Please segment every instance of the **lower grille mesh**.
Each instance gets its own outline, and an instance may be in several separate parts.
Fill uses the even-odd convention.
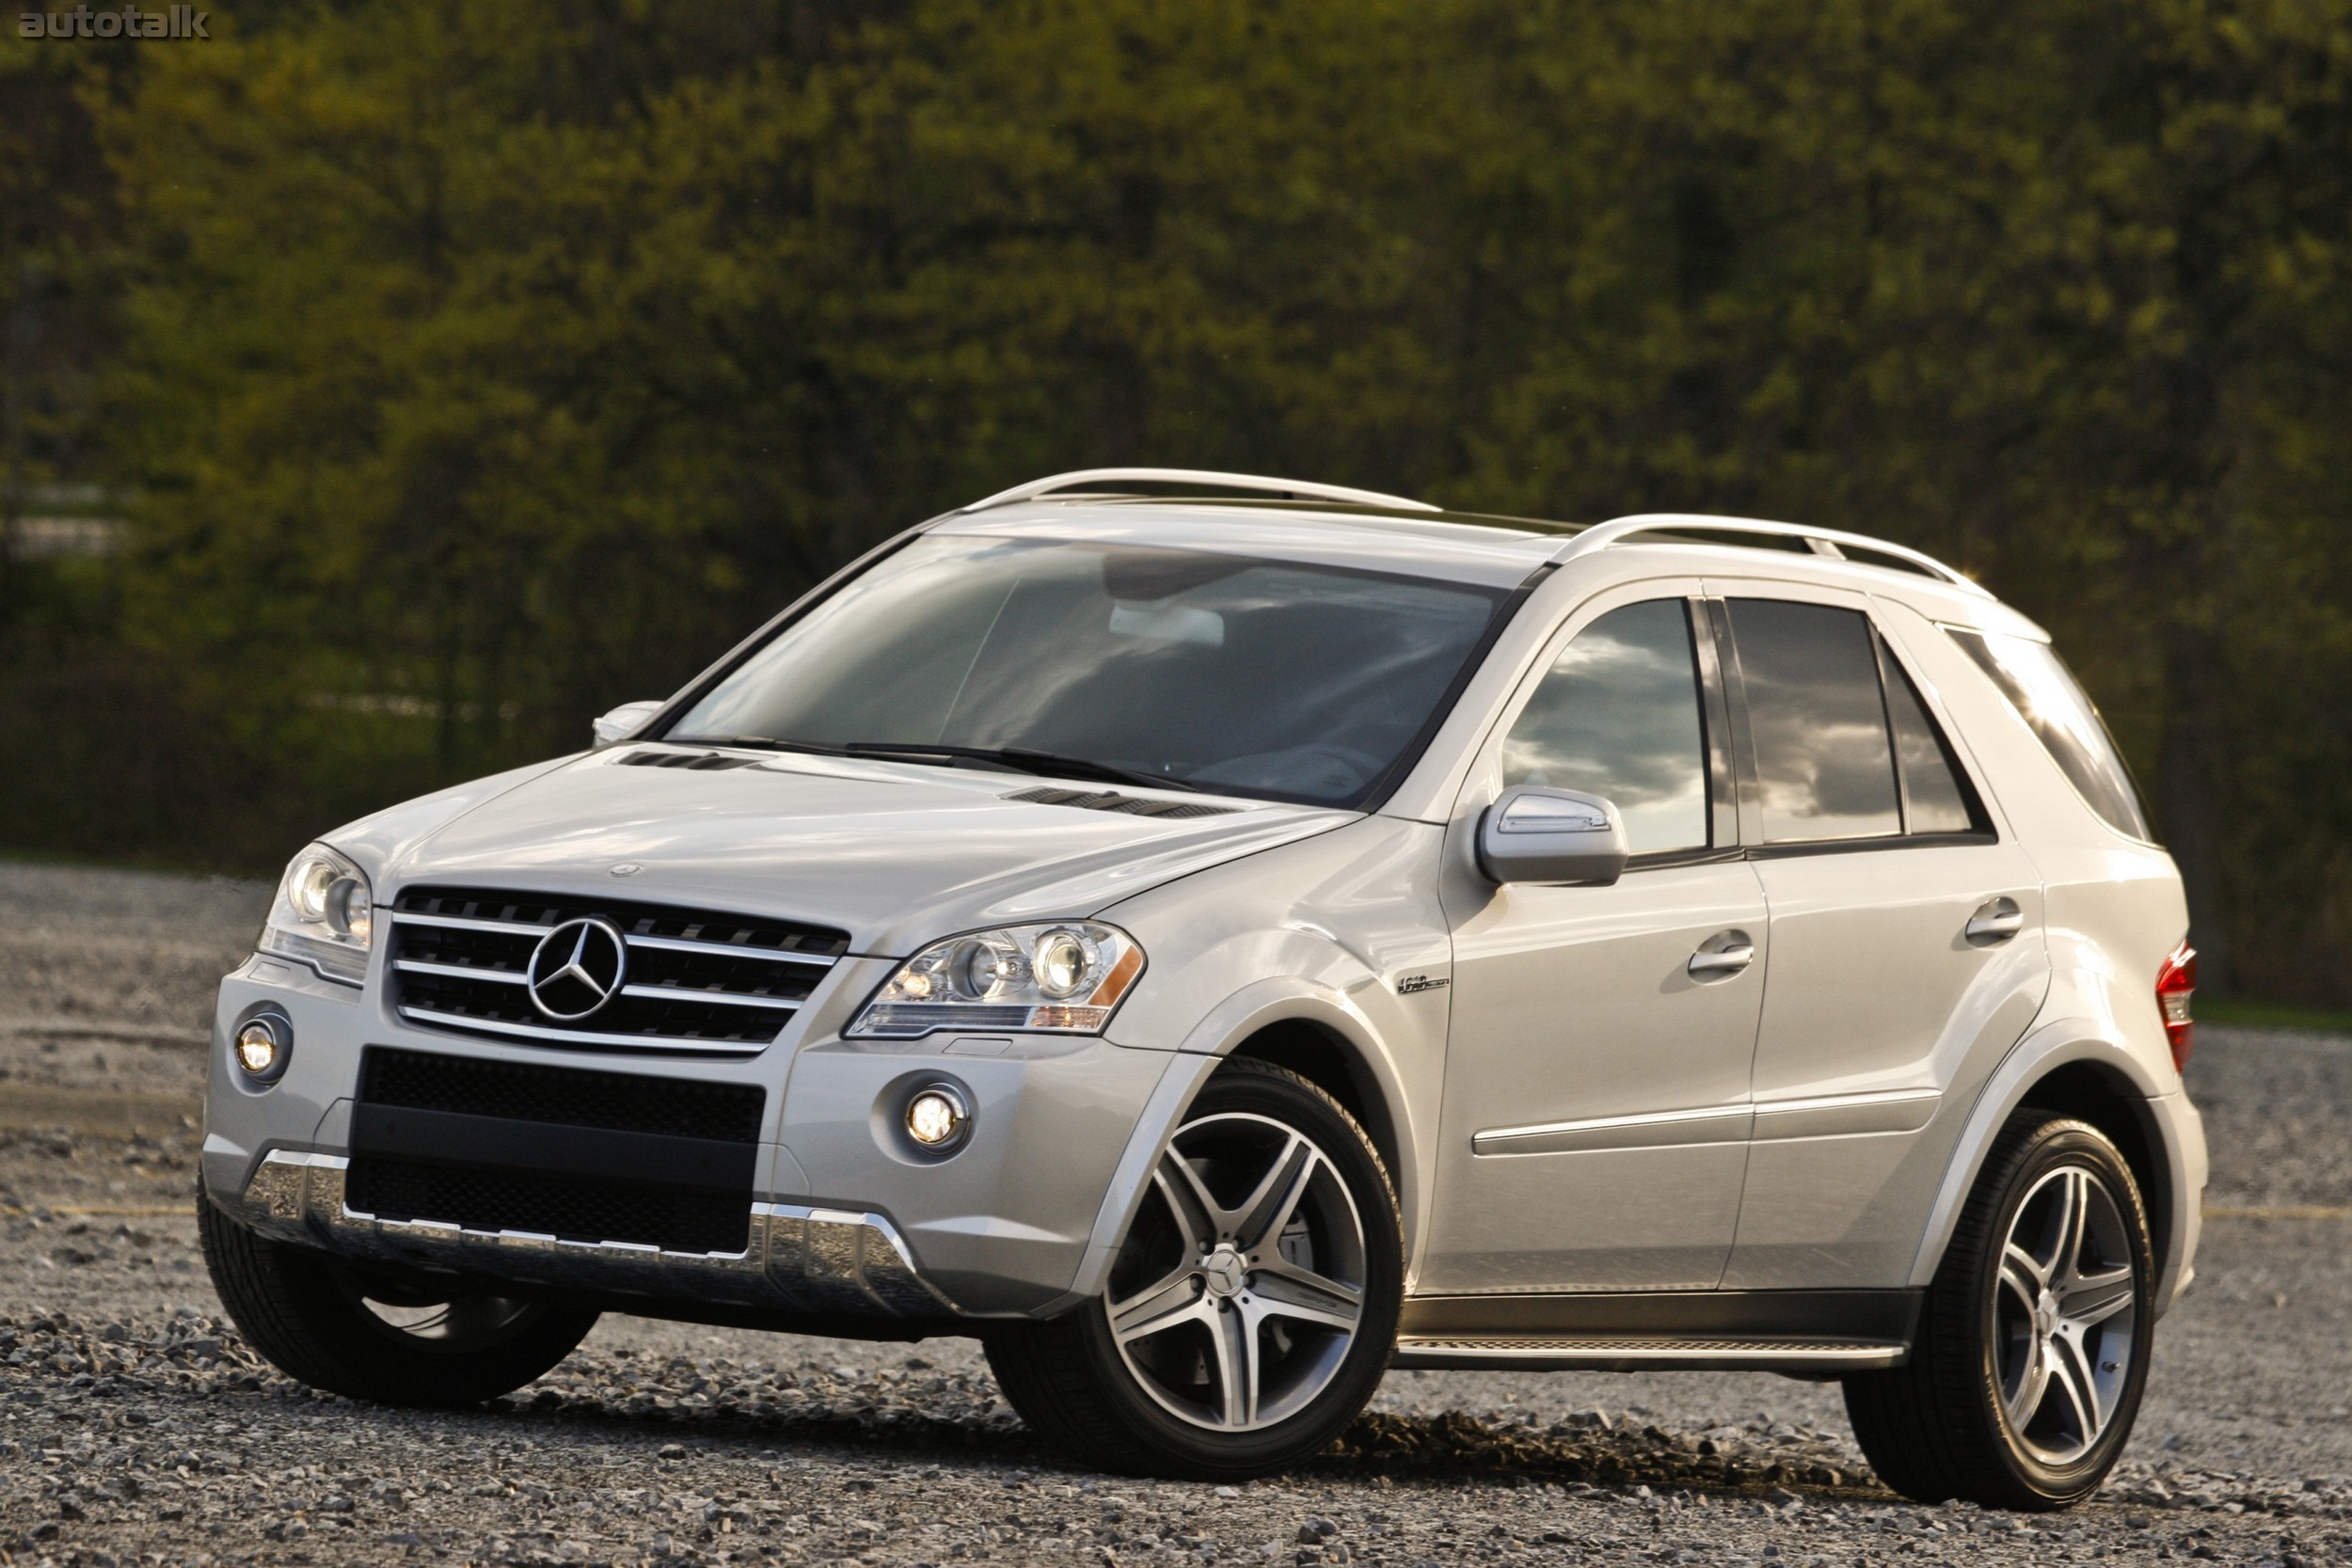
[[[591,1183],[373,1158],[354,1160],[347,1173],[346,1201],[353,1210],[385,1220],[432,1220],[481,1230],[512,1230],[552,1235],[566,1241],[634,1243],[682,1253],[740,1253],[748,1246],[749,1195],[681,1192],[618,1182]]]
[[[370,1103],[749,1143],[758,1139],[766,1092],[756,1085],[672,1079],[548,1065],[506,1062],[371,1046],[364,1053],[358,1099]]]

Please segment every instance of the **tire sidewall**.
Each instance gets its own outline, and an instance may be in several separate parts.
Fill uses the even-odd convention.
[[[1974,1331],[1969,1348],[1977,1391],[1976,1411],[2012,1485],[2043,1504],[2063,1506],[2088,1496],[2101,1484],[2132,1433],[2144,1388],[2153,1339],[2154,1257],[2147,1214],[2137,1180],[2116,1146],[2095,1129],[2075,1120],[2053,1119],[2031,1132],[2011,1157],[1992,1200],[1984,1242],[1964,1275]],[[2069,1166],[2092,1170],[2116,1202],[2124,1222],[2136,1278],[2131,1362],[2111,1419],[2096,1443],[2071,1464],[2048,1465],[2026,1450],[2009,1423],[2000,1395],[1995,1323],[1995,1295],[2001,1257],[2018,1212],[2042,1178]]]
[[[1090,1302],[1076,1313],[1084,1352],[1095,1367],[1095,1381],[1129,1432],[1177,1469],[1202,1476],[1258,1474],[1317,1452],[1338,1435],[1370,1398],[1387,1370],[1401,1309],[1404,1251],[1395,1198],[1386,1171],[1361,1129],[1328,1096],[1288,1072],[1227,1070],[1210,1081],[1184,1114],[1180,1127],[1211,1116],[1237,1113],[1272,1117],[1311,1137],[1327,1157],[1355,1204],[1364,1231],[1366,1283],[1357,1338],[1329,1385],[1304,1409],[1272,1427],[1227,1434],[1194,1426],[1168,1412],[1137,1383],[1111,1333],[1101,1301]]]

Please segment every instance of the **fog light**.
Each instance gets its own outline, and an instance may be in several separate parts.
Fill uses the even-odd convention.
[[[945,1151],[961,1143],[969,1126],[969,1109],[961,1095],[946,1085],[931,1085],[921,1089],[909,1100],[905,1114],[906,1132],[917,1146],[930,1151]]]
[[[265,1015],[249,1020],[239,1028],[234,1042],[234,1051],[239,1065],[247,1075],[261,1081],[274,1081],[285,1065],[288,1042],[286,1027],[278,1020]]]

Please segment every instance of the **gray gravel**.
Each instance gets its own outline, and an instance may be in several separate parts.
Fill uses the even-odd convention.
[[[1290,1477],[1237,1488],[1130,1481],[1071,1469],[1031,1443],[967,1341],[877,1346],[612,1318],[542,1384],[475,1414],[421,1416],[315,1396],[252,1359],[209,1291],[185,1212],[196,1148],[192,1124],[127,1138],[40,1128],[0,1131],[0,1560],[103,1567],[155,1562],[970,1562],[1675,1561],[1772,1564],[2176,1557],[2288,1565],[2352,1560],[2352,1219],[2212,1217],[2198,1288],[2161,1328],[2150,1401],[2132,1449],[2102,1499],[2057,1519],[1901,1505],[1876,1488],[1851,1444],[1834,1386],[1749,1375],[1394,1373],[1342,1449]],[[194,1097],[213,977],[246,949],[262,896],[252,885],[0,864],[0,1114],[15,1092],[121,1088]],[[2190,1076],[2214,1141],[2217,1209],[2352,1208],[2352,1038],[2205,1029]]]

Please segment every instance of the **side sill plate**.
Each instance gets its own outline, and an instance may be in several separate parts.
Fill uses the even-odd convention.
[[[1899,1342],[1780,1338],[1590,1337],[1586,1338],[1445,1338],[1400,1337],[1391,1363],[1395,1368],[1421,1370],[1696,1370],[1843,1372],[1899,1366],[1907,1356],[1907,1346]]]

